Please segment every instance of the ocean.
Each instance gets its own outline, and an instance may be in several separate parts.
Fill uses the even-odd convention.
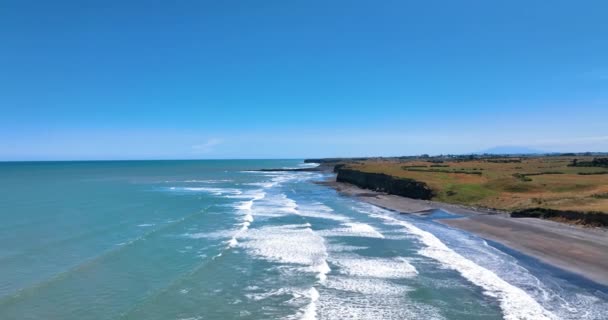
[[[259,172],[263,168],[297,168],[311,165],[298,160],[210,160],[198,161],[0,162],[0,319],[173,319],[177,320],[232,319],[608,319],[608,290],[470,234],[436,223],[431,217],[451,215],[438,210],[429,217],[402,215],[344,196],[316,182],[327,178],[327,174],[315,172]]]

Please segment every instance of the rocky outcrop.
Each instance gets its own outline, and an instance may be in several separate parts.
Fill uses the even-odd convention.
[[[564,220],[568,222],[577,223],[592,226],[597,226],[608,227],[608,214],[601,212],[591,212],[569,211],[558,210],[543,208],[530,208],[512,212],[511,217],[515,218],[526,217],[559,220]]]
[[[427,200],[432,198],[433,192],[429,186],[422,182],[411,179],[393,177],[385,174],[364,172],[341,167],[336,169],[337,173],[337,181],[349,183],[357,186],[361,188],[373,190],[402,196],[415,199],[423,199]]]
[[[335,173],[339,172],[337,171],[344,167],[347,165],[345,164],[338,164],[334,166],[333,171]]]

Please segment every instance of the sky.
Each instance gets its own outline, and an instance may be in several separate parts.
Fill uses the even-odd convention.
[[[463,153],[479,152],[497,146],[522,146],[548,152],[608,151],[608,1],[466,1],[314,1],[61,1],[4,0],[0,2],[0,160],[189,159],[336,157]]]

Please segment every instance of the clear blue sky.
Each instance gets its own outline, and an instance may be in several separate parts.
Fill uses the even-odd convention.
[[[608,1],[143,1],[43,1],[7,0],[0,2],[0,160],[198,158],[297,158],[304,157],[467,153],[505,145],[525,146],[546,151],[608,151]]]

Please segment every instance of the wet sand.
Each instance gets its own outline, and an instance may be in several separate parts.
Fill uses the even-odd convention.
[[[435,209],[439,209],[463,216],[455,219],[439,219],[435,221],[476,234],[486,239],[494,241],[551,265],[576,274],[603,285],[608,285],[608,229],[602,228],[588,228],[546,220],[531,218],[510,218],[506,212],[474,208],[431,201],[411,199],[393,195],[389,195],[359,188],[353,185],[331,181],[327,181],[322,183],[327,185],[346,195],[355,197],[372,204],[388,209],[403,213],[416,214],[424,214]]]

